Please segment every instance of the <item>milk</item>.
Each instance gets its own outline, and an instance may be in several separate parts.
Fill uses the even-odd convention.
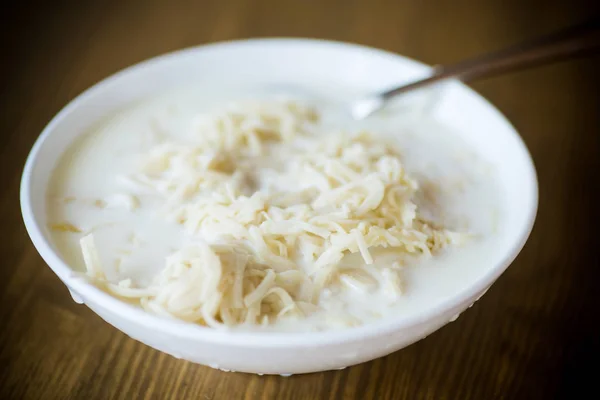
[[[53,232],[54,242],[65,262],[80,272],[85,270],[78,240],[86,233],[93,233],[107,277],[111,280],[130,278],[139,286],[147,286],[164,265],[164,259],[191,239],[180,225],[166,221],[160,214],[161,201],[155,195],[129,187],[123,176],[136,169],[136,157],[164,139],[184,141],[191,136],[190,123],[200,114],[230,100],[266,96],[252,88],[229,90],[208,90],[204,88],[187,88],[173,91],[139,103],[102,122],[94,129],[77,140],[63,156],[54,173],[48,192],[48,213],[51,224],[70,223],[81,232]],[[327,89],[321,90],[314,87],[311,92],[324,117],[324,124],[353,128],[365,128],[381,134],[392,140],[401,151],[404,167],[422,188],[415,200],[422,214],[444,227],[473,234],[472,240],[463,247],[451,249],[433,257],[416,259],[403,269],[403,294],[395,299],[380,293],[362,293],[349,289],[332,288],[322,292],[319,305],[322,310],[302,320],[285,320],[267,327],[253,328],[286,331],[334,329],[345,326],[335,318],[352,317],[363,323],[394,315],[417,315],[456,293],[483,275],[486,255],[493,247],[501,224],[501,194],[496,185],[493,168],[471,152],[466,144],[449,128],[426,116],[387,113],[359,123],[349,120],[344,113],[343,103],[349,96],[348,91]],[[133,210],[129,209],[122,196],[134,195],[140,205]],[[382,255],[376,262],[385,264],[388,260]]]

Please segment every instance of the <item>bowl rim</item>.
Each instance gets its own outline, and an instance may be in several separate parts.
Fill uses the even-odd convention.
[[[82,296],[88,302],[120,317],[157,332],[193,340],[238,346],[246,346],[270,348],[281,347],[313,347],[361,340],[365,338],[393,333],[425,323],[462,304],[477,301],[493,283],[515,259],[525,244],[533,228],[538,208],[538,181],[532,157],[518,132],[499,110],[479,94],[461,83],[457,83],[461,88],[489,107],[497,119],[505,124],[507,133],[514,136],[528,167],[523,173],[526,177],[530,200],[524,221],[520,222],[519,235],[511,239],[507,254],[474,282],[452,297],[426,308],[422,313],[405,317],[384,318],[356,327],[315,332],[273,332],[243,331],[213,328],[152,315],[138,307],[122,301],[76,275],[70,267],[59,257],[43,234],[43,229],[33,212],[31,190],[33,170],[43,144],[63,119],[83,101],[121,77],[162,62],[204,51],[227,47],[264,46],[299,46],[330,47],[345,51],[396,59],[425,69],[430,67],[422,63],[388,51],[356,44],[322,39],[273,37],[235,40],[218,42],[181,49],[151,58],[123,69],[99,81],[78,95],[59,111],[45,127],[35,142],[27,158],[20,183],[20,202],[22,215],[26,229],[35,247],[43,259],[69,289]]]

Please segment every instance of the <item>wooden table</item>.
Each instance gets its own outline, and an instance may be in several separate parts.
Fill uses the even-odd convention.
[[[126,66],[170,50],[221,40],[262,36],[308,36],[355,42],[394,51],[430,63],[445,63],[505,45],[573,23],[598,10],[598,2],[425,0],[379,1],[256,0],[214,1],[59,1],[2,10],[2,60],[0,68],[0,173],[2,177],[0,248],[0,399],[9,399],[319,399],[525,399],[578,398],[585,388],[596,388],[597,376],[590,371],[600,355],[598,298],[600,273],[598,227],[600,138],[599,59],[578,60],[481,82],[473,86],[501,109],[521,132],[535,159],[540,179],[540,206],[535,230],[519,258],[475,306],[450,325],[408,348],[378,360],[338,371],[286,378],[222,372],[178,360],[139,344],[105,323],[85,306],[75,304],[54,274],[46,267],[29,241],[21,221],[18,200],[19,179],[25,157],[41,129],[60,108],[88,86]]]

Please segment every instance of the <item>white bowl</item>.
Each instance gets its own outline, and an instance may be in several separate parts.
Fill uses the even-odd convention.
[[[532,228],[537,208],[537,180],[532,160],[519,135],[502,115],[484,99],[457,81],[449,84],[434,111],[435,115],[456,130],[476,152],[496,166],[504,197],[503,203],[505,228],[496,248],[481,267],[482,274],[452,296],[428,307],[420,315],[391,317],[372,324],[347,330],[316,333],[247,333],[220,331],[181,322],[166,320],[124,303],[92,285],[76,278],[54,248],[47,229],[45,198],[50,175],[58,159],[73,140],[87,130],[94,122],[133,101],[161,91],[193,82],[208,83],[228,77],[230,83],[270,84],[280,82],[291,82],[298,86],[318,80],[370,90],[387,87],[427,73],[430,67],[397,55],[356,45],[307,39],[262,39],[213,44],[177,52],[149,60],[120,72],[95,85],[72,101],[45,128],[28,157],[21,183],[21,206],[26,227],[35,246],[48,265],[67,286],[76,301],[83,302],[105,320],[131,337],[159,350],[180,358],[226,370],[271,374],[303,373],[342,368],[389,354],[426,336],[450,321],[476,301],[511,263],[523,246]]]

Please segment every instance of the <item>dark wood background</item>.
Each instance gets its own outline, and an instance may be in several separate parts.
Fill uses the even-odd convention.
[[[581,398],[585,388],[597,393],[598,376],[593,371],[600,355],[599,270],[599,221],[600,91],[598,58],[573,61],[492,79],[472,85],[501,109],[521,133],[535,159],[540,179],[540,207],[535,229],[523,252],[485,297],[453,323],[420,342],[382,359],[338,371],[285,378],[221,372],[169,357],[132,340],[104,322],[84,306],[74,304],[64,286],[44,264],[29,241],[21,220],[18,201],[19,179],[24,160],[37,135],[56,112],[85,88],[122,68],[167,51],[220,40],[264,36],[307,36],[355,42],[394,51],[429,63],[447,63],[569,25],[598,12],[599,1],[449,0],[356,1],[350,0],[96,1],[77,0],[3,5],[0,15],[0,172],[2,187],[0,198],[0,399],[351,399],[526,399]]]

